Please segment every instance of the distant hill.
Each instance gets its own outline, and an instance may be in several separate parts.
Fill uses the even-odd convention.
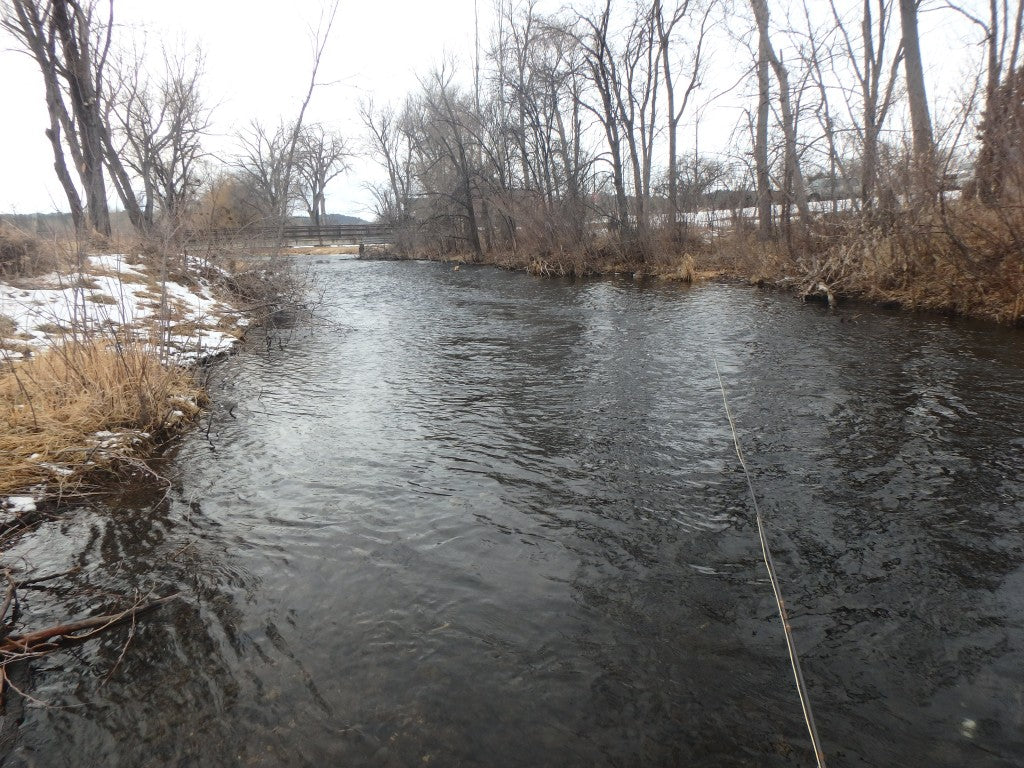
[[[370,222],[358,217],[340,214],[328,214],[321,218],[321,224],[328,225],[355,224],[369,224]],[[308,216],[292,216],[289,221],[293,224],[302,225],[312,225],[312,219]]]

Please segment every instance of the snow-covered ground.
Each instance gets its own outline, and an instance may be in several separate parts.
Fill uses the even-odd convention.
[[[120,254],[89,256],[82,269],[70,275],[53,274],[10,283],[0,282],[0,359],[16,360],[63,342],[74,334],[100,334],[113,331],[128,332],[138,338],[161,346],[170,361],[187,364],[222,353],[235,344],[247,322],[236,310],[213,296],[210,285],[200,278],[190,278],[187,285],[171,280],[164,281],[147,269],[142,260]]]
[[[226,352],[239,340],[248,320],[226,303],[216,298],[209,283],[193,273],[179,281],[161,279],[158,270],[148,269],[143,259],[119,254],[90,256],[74,274],[54,274],[0,282],[0,364],[21,360],[74,338],[123,339],[129,336],[152,346],[154,352],[170,363],[189,364]],[[105,452],[130,454],[133,446],[151,437],[146,433],[128,429],[116,433],[102,432],[83,436],[84,443],[96,452],[96,459]],[[20,495],[0,497],[0,526],[34,510],[48,492],[45,482]],[[195,402],[181,402],[181,408],[171,411],[170,419],[183,419],[197,408]],[[56,479],[73,471],[63,465],[40,460]]]

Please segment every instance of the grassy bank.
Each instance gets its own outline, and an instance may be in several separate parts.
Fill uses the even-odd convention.
[[[246,302],[266,304],[267,285],[260,288],[263,271],[244,266],[234,275],[209,258],[194,259],[151,244],[102,244],[100,254],[79,243],[48,242],[9,230],[0,234],[5,267],[0,278],[0,497],[4,531],[19,525],[19,514],[42,500],[80,497],[133,474],[153,475],[144,461],[169,440],[194,423],[206,398],[198,377],[196,363],[227,351],[241,337],[248,320],[235,306],[243,289]]]
[[[693,282],[714,279],[740,279],[793,292],[799,296],[821,296],[836,301],[849,299],[924,311],[977,318],[1015,326],[1024,325],[1024,210],[1011,207],[990,208],[970,200],[956,200],[899,212],[887,217],[862,213],[821,214],[805,225],[794,224],[786,233],[765,238],[758,235],[750,223],[738,218],[733,228],[713,232],[694,227],[675,239],[656,232],[643,249],[624,247],[607,237],[595,237],[571,250],[541,254],[524,247],[515,252],[495,250],[475,259],[469,254],[413,249],[410,256],[459,263],[480,263],[547,276],[594,276],[620,274]]]
[[[142,469],[141,459],[193,422],[205,398],[194,372],[180,366],[163,364],[149,347],[134,343],[111,345],[106,340],[63,344],[10,367],[0,377],[0,421],[5,425],[0,437],[0,496],[32,488],[58,498],[77,494],[105,479],[123,477],[125,473]]]
[[[760,239],[752,233],[728,235],[717,239],[709,256],[731,274],[758,284],[790,290],[803,297],[812,296],[838,302],[847,299],[906,309],[975,318],[1013,326],[1024,325],[1024,211],[988,208],[974,201],[957,201],[916,211],[905,211],[891,219],[852,213],[819,217],[805,227],[794,227],[788,239]]]
[[[627,275],[691,283],[735,274],[734,265],[712,253],[711,249],[697,241],[688,242],[688,247],[660,247],[653,250],[653,255],[639,259],[627,249],[617,246],[612,239],[599,239],[576,249],[540,253],[525,247],[516,251],[495,249],[479,257],[463,252],[442,252],[425,248],[399,253],[393,250],[376,248],[367,251],[365,259],[417,259],[462,265],[471,264],[487,265],[513,271],[521,271],[544,277],[585,277]]]

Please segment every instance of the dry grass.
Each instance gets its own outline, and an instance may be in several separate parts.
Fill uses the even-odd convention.
[[[668,238],[655,241],[655,251],[644,260],[618,246],[610,235],[594,238],[587,248],[540,252],[523,249],[518,251],[496,250],[483,256],[482,261],[475,261],[471,254],[415,252],[411,257],[459,265],[476,263],[545,277],[576,278],[616,275],[631,275],[637,278],[649,277],[667,281],[695,283],[718,278],[737,271],[724,266],[725,262],[696,240],[670,242]],[[694,249],[680,250],[684,245]]]
[[[56,321],[35,328],[53,333],[56,347],[34,357],[9,318],[0,317],[0,497],[17,492],[30,492],[35,496],[66,498],[95,490],[139,472],[150,473],[143,461],[172,436],[187,428],[195,419],[205,398],[193,372],[181,367],[162,365],[167,350],[161,345],[167,332],[193,337],[201,331],[199,321],[185,316],[182,302],[172,295],[163,303],[162,278],[192,287],[197,284],[196,264],[166,243],[103,242],[101,253],[139,253],[124,262],[145,268],[145,274],[105,270],[84,260],[95,244],[72,239],[44,243],[57,260],[59,277],[52,289],[74,286],[87,292],[91,303],[105,305],[116,311],[118,298],[97,291],[99,276],[117,277],[129,292],[146,296],[159,315],[122,328],[116,322],[71,329]],[[213,253],[201,274],[224,296],[230,301],[244,292],[253,303],[280,295],[287,276],[283,268],[268,268],[264,262],[239,266],[244,274],[234,279],[213,265]],[[22,273],[6,282],[38,288],[41,278]],[[228,317],[220,317],[217,324],[233,334],[240,331]],[[236,290],[244,282],[245,292]]]
[[[924,211],[905,211],[892,224],[883,227],[853,216],[837,225],[834,221],[826,232],[809,233],[791,261],[775,267],[776,278],[783,271],[798,274],[804,284],[824,283],[837,294],[917,309],[976,317],[1017,326],[1024,321],[1024,209],[1018,207],[986,207],[972,201],[959,201]]]
[[[203,395],[192,374],[180,368],[162,366],[151,351],[138,344],[69,344],[9,367],[0,376],[0,469],[0,495],[44,483],[62,496],[79,492],[103,475],[116,474],[137,463],[155,444],[187,425],[197,414]]]
[[[712,251],[704,256],[703,263],[708,268],[717,270],[720,274],[736,278],[741,278],[757,284],[776,282],[787,282],[795,279],[796,266],[788,256],[780,243],[760,239],[753,230],[739,229],[716,237],[713,242]]]
[[[59,265],[60,261],[57,250],[37,236],[19,229],[8,224],[0,222],[0,275],[9,276],[28,276],[52,271]]]
[[[661,279],[691,283],[697,282],[700,278],[696,260],[692,254],[684,254],[679,257],[669,266],[658,274]]]
[[[89,301],[95,304],[101,304],[111,306],[119,304],[118,300],[109,295],[97,292],[89,293]]]

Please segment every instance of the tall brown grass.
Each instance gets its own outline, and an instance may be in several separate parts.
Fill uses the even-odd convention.
[[[56,268],[60,262],[59,256],[54,248],[37,236],[6,223],[0,221],[0,276],[20,276],[33,275],[50,271]]]
[[[197,415],[203,396],[193,374],[181,368],[161,365],[153,351],[140,344],[106,342],[71,343],[48,351],[25,362],[6,366],[0,378],[0,495],[43,484],[62,495],[79,492],[103,474],[116,474],[134,464],[158,443],[186,425]]]
[[[625,242],[616,234],[603,232],[576,243],[552,248],[523,236],[516,249],[497,247],[485,252],[480,260],[467,251],[431,251],[426,249],[394,253],[393,258],[418,258],[456,264],[478,263],[545,277],[578,278],[619,275],[692,283],[731,273],[730,261],[721,259],[718,253],[706,240],[703,232],[693,229],[684,232],[653,228],[648,234],[641,250],[636,241]]]
[[[1024,209],[1019,206],[987,206],[970,199],[900,212],[894,221],[878,224],[859,216],[808,228],[788,267],[809,284],[823,282],[838,294],[878,302],[898,304],[910,309],[935,311],[981,318],[1015,326],[1024,322]]]

